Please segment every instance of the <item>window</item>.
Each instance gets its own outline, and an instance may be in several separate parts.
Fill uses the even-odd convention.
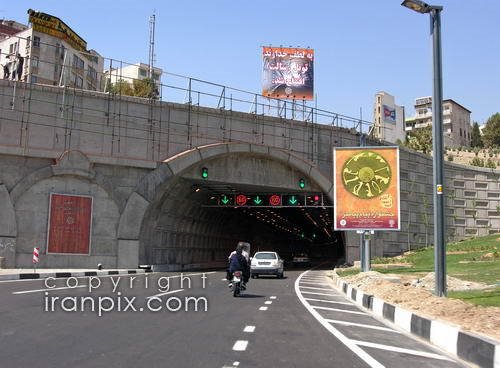
[[[89,66],[88,68],[87,75],[90,79],[95,80],[97,80],[97,73],[95,69],[93,67]]]
[[[15,54],[17,51],[17,42],[12,43],[14,44],[10,44],[9,49],[9,53],[11,54]]]
[[[75,75],[74,74],[75,80],[74,78],[75,87],[79,88],[83,88],[83,78],[79,77],[81,76]]]
[[[275,253],[265,252],[267,253],[256,253],[255,256],[256,259],[265,259],[269,260],[276,259],[276,257]]]
[[[143,77],[146,77],[147,75],[147,74],[146,70],[145,70],[141,68],[139,70],[139,75]]]
[[[40,38],[41,37],[35,36],[33,38],[33,46],[36,47],[40,47]]]
[[[34,55],[31,59],[31,66],[34,68],[38,68],[39,66],[39,57],[35,56]]]
[[[31,75],[31,83],[37,83],[37,76],[33,75]]]
[[[31,36],[27,36],[26,41],[26,49],[28,50],[30,48],[31,44]]]
[[[62,60],[64,60],[65,54],[65,49],[64,45],[61,45],[61,49],[60,58]]]
[[[459,129],[460,133],[460,137],[462,137],[462,129],[461,128]]]
[[[160,76],[158,73],[153,73],[153,79],[155,80],[159,80]]]
[[[59,55],[60,51],[60,44],[58,43],[56,43],[55,52],[56,55]]]
[[[75,67],[77,69],[83,69],[84,67],[84,61],[77,56],[78,55],[73,55],[73,67]]]

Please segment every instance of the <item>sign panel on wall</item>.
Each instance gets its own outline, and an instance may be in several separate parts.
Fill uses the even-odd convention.
[[[334,148],[334,230],[400,230],[399,166],[399,147],[352,147],[350,148]]]
[[[385,123],[396,124],[396,109],[392,107],[386,106],[388,105],[383,105],[383,119]]]
[[[314,53],[314,49],[275,47],[263,47],[263,75],[262,80],[263,86],[262,91],[262,95],[268,97],[284,99],[313,100],[313,89],[314,75],[313,71]]]
[[[91,228],[92,214],[92,197],[75,195],[69,195],[50,193],[50,207],[48,233],[48,244],[47,249],[49,253],[80,254],[89,254]]]

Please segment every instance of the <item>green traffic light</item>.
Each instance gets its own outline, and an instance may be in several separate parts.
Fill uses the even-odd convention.
[[[299,181],[299,186],[302,190],[305,186],[305,181],[302,177]]]
[[[208,168],[204,167],[203,167],[201,171],[201,176],[203,179],[207,179],[208,177]]]

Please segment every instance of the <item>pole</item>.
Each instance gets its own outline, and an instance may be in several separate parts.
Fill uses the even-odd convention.
[[[433,43],[433,95],[432,108],[433,122],[432,126],[433,130],[433,173],[434,189],[433,193],[434,205],[434,243],[435,265],[435,294],[438,296],[446,296],[446,264],[445,241],[444,206],[443,181],[443,140],[442,117],[442,73],[441,50],[440,17],[441,7],[437,7],[432,9],[430,13],[431,27],[431,31]]]
[[[364,249],[365,257],[363,267],[363,272],[367,272],[371,270],[371,264],[370,260],[371,260],[370,244],[370,240],[371,234],[370,236],[370,231],[365,231],[364,234]]]
[[[365,233],[364,231],[360,231],[360,264],[362,273],[367,271],[365,268],[365,258],[366,260],[365,248],[364,243],[365,245]]]

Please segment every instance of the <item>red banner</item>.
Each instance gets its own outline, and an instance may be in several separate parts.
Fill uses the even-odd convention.
[[[51,194],[50,201],[50,212],[48,236],[48,253],[89,254],[91,223],[92,215],[92,198],[85,196],[66,195],[58,194]]]

